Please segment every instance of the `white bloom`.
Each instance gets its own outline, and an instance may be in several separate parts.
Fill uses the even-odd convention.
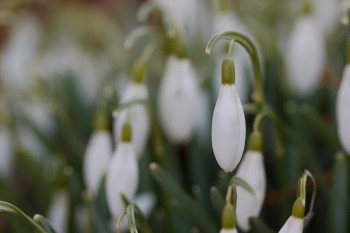
[[[1,58],[0,64],[1,76],[4,82],[4,84],[9,86],[12,88],[23,88],[27,87],[30,83],[31,79],[30,75],[32,71],[32,67],[33,59],[36,55],[40,40],[41,32],[41,27],[37,19],[31,16],[25,15],[26,16],[19,17],[19,19],[14,26],[11,31],[9,41],[5,45],[3,54]]]
[[[112,154],[112,144],[111,137],[108,131],[104,131],[100,130],[93,133],[88,143],[85,153],[83,164],[83,169],[85,182],[88,191],[92,193],[93,195],[97,194],[102,178],[106,171]]]
[[[9,133],[4,128],[0,127],[0,173],[0,177],[6,178],[10,178],[11,170],[12,169],[13,157],[11,141]]]
[[[243,153],[245,142],[246,133],[245,118],[242,106],[235,85],[222,85],[219,92],[219,96],[215,106],[212,123],[212,145],[215,157],[221,168],[226,172],[230,172],[235,169],[241,159]]]
[[[189,140],[195,127],[197,112],[199,93],[199,85],[197,79],[196,73],[189,59],[179,59],[171,55],[168,59],[164,75],[160,87],[158,102],[158,106],[161,124],[167,136],[175,143],[183,143]]]
[[[313,0],[313,16],[323,31],[324,33],[329,35],[335,28],[338,22],[339,8],[339,2],[336,0]]]
[[[340,87],[338,93],[336,105],[336,113],[339,138],[342,145],[346,151],[350,154],[350,104],[349,106],[350,100],[350,65],[348,64],[345,68],[344,70],[342,79]]]
[[[312,17],[303,16],[297,21],[291,33],[289,41],[286,50],[286,66],[288,73],[289,82],[293,91],[299,95],[304,96],[313,91],[316,87],[321,77],[325,56],[325,48],[323,35],[318,25]]]
[[[237,233],[237,229],[235,228],[233,229],[222,229],[221,228],[220,233]]]
[[[279,232],[280,233],[302,233],[303,231],[303,219],[301,218],[297,218],[293,216],[290,216],[286,223],[284,225]]]
[[[121,198],[120,195],[122,192],[128,199],[132,200],[138,187],[139,177],[139,173],[138,168],[137,159],[135,154],[131,143],[125,142],[120,142],[111,160],[106,179],[106,193],[108,206],[110,211],[114,218],[118,218],[120,214],[124,211],[125,207]]]
[[[50,205],[48,212],[48,219],[57,233],[65,233],[67,232],[68,210],[68,196],[66,192],[62,190],[55,193]]]
[[[237,208],[236,212],[238,225],[242,230],[247,231],[250,229],[249,220],[250,217],[257,217],[260,213],[265,196],[266,186],[266,179],[263,158],[262,153],[257,151],[247,151],[238,169],[236,176],[240,177],[250,185],[255,191],[257,195],[253,195],[240,186],[237,187]]]
[[[131,123],[132,127],[132,142],[134,150],[138,158],[143,154],[145,146],[149,138],[150,122],[149,114],[148,110],[146,106],[139,103],[131,107],[123,110],[119,113],[117,118],[114,122],[114,132],[117,137],[117,141],[120,141],[121,137],[121,132],[122,127],[127,120]],[[129,83],[121,100],[121,103],[126,103],[135,100],[148,100],[148,93],[146,85],[142,83],[143,84],[132,82]]]

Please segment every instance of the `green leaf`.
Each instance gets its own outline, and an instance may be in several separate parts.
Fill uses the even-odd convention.
[[[252,231],[252,232],[257,233],[276,233],[276,231],[272,230],[266,223],[261,220],[262,219],[252,217],[252,218],[249,219],[249,223],[251,227]]]
[[[130,233],[138,233],[137,226],[136,227],[135,212],[135,206],[134,204],[130,204],[129,206],[128,204],[127,211],[127,216],[128,222]]]
[[[4,213],[13,215],[17,217],[26,223],[34,228],[35,232],[42,233],[47,233],[43,228],[36,223],[29,217],[20,210],[20,209],[13,205],[9,203],[2,201],[0,201],[0,213]]]
[[[341,152],[336,154],[334,169],[334,181],[331,192],[332,192],[331,199],[331,211],[329,216],[331,222],[330,226],[331,226],[330,232],[335,233],[344,233],[348,232],[347,226],[349,218],[348,215],[348,204],[349,190],[348,183],[349,185],[348,177],[349,175],[347,163],[347,158],[345,154]]]
[[[163,170],[158,164],[152,163],[150,166],[150,170],[152,175],[159,184],[159,185],[163,187],[165,191],[167,191],[171,197],[173,197],[176,202],[177,200],[177,207],[181,210],[200,228],[205,232],[210,233],[218,232],[219,231],[215,226],[212,221],[200,206],[180,188],[176,182],[172,179],[170,175]]]

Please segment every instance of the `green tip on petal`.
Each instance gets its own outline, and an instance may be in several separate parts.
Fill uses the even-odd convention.
[[[124,142],[131,142],[132,134],[131,124],[128,122],[124,123],[124,124],[122,128],[121,141]]]
[[[298,198],[295,202],[293,206],[292,212],[292,216],[294,216],[296,218],[300,218],[300,219],[304,218],[305,210],[305,208],[303,200],[300,198]]]
[[[94,124],[94,129],[97,130],[106,130],[108,127],[108,121],[106,115],[102,113],[97,113],[95,117]]]
[[[227,57],[223,59],[222,66],[222,84],[226,84],[230,85],[235,84],[235,66],[232,58]]]
[[[236,227],[236,214],[234,206],[230,204],[226,204],[224,207],[222,215],[222,228],[225,229],[235,229]]]
[[[134,82],[139,84],[143,83],[145,78],[146,72],[146,66],[144,62],[140,61],[138,62],[136,62],[133,67],[133,78]]]
[[[248,141],[248,150],[255,151],[262,151],[262,136],[260,132],[255,130],[250,135]]]

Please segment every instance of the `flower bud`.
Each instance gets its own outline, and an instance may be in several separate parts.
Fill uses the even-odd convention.
[[[108,131],[101,130],[99,131],[95,131],[90,138],[86,149],[84,158],[83,167],[84,176],[85,182],[87,189],[92,195],[96,195],[100,186],[101,180],[107,169],[110,158],[112,154],[112,142],[111,137]]]
[[[128,199],[132,200],[138,187],[139,179],[139,174],[137,160],[136,156],[133,149],[132,143],[128,142],[120,142],[113,156],[108,169],[106,180],[106,193],[108,206],[110,211],[114,218],[118,218],[120,214],[124,211],[125,207],[122,200],[120,196],[121,193],[125,195]]]
[[[336,109],[337,125],[339,138],[341,143],[343,147],[347,152],[349,155],[350,153],[350,109],[349,105],[350,101],[350,65],[348,64],[347,64],[344,70],[342,79],[338,93],[336,105]]]
[[[175,143],[186,143],[190,138],[195,127],[195,122],[197,114],[198,101],[199,97],[199,85],[197,81],[196,73],[191,63],[188,59],[181,59],[171,56],[168,59],[164,75],[160,87],[158,102],[159,116],[162,128],[167,136]]]
[[[252,151],[250,150],[246,152],[244,157],[238,169],[236,176],[239,177],[249,184],[255,191],[255,196],[243,188],[239,186],[237,188],[237,221],[238,225],[242,230],[247,231],[250,229],[249,220],[250,217],[257,217],[260,212],[265,198],[266,186],[266,178],[264,166],[263,157],[261,151]]]
[[[243,153],[245,142],[246,133],[245,118],[241,102],[236,89],[235,84],[223,84],[220,88],[219,95],[214,110],[212,122],[212,145],[215,157],[221,168],[226,172],[230,172],[234,170],[240,161]]]
[[[146,105],[138,104],[125,109],[124,109],[119,113],[117,118],[114,122],[114,132],[117,137],[117,141],[122,141],[121,135],[122,127],[127,120],[129,121],[132,126],[132,136],[133,134],[132,142],[136,156],[140,158],[144,151],[145,146],[148,140],[150,127],[150,122],[149,115]],[[126,103],[135,100],[148,100],[148,93],[146,85],[142,83],[131,82],[127,87],[123,97],[122,98],[121,103]]]
[[[325,48],[323,35],[318,25],[311,16],[302,16],[296,23],[291,33],[286,53],[286,64],[289,81],[292,91],[301,96],[305,96],[314,90],[317,86],[321,77],[325,56]]]

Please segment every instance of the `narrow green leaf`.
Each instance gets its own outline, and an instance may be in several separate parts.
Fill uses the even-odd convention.
[[[249,219],[249,223],[251,227],[252,231],[252,232],[257,233],[276,233],[276,231],[272,230],[266,223],[261,220],[262,219],[252,217],[252,218]]]
[[[33,227],[36,232],[43,233],[47,233],[43,228],[33,221],[30,217],[23,213],[20,209],[13,205],[9,203],[2,201],[0,201],[0,213],[4,213],[13,215],[17,217],[23,221],[27,224]]]
[[[331,211],[329,216],[331,222],[330,226],[331,226],[330,232],[335,233],[344,233],[348,232],[347,226],[349,218],[348,213],[348,199],[349,195],[348,178],[349,175],[347,163],[347,159],[345,154],[341,152],[336,154],[334,168],[334,181],[331,192],[332,192],[331,197]]]
[[[158,164],[152,163],[150,166],[150,170],[152,175],[155,179],[170,195],[178,203],[177,207],[181,210],[199,227],[205,232],[210,233],[218,232],[219,231],[215,226],[212,221],[200,206],[180,188],[176,182],[172,179],[170,175],[165,172]]]

